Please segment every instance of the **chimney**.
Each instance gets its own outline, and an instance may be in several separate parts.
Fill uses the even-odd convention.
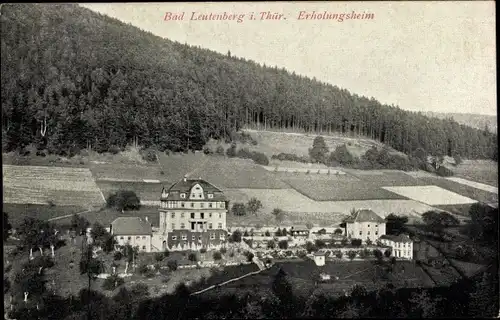
[[[187,176],[185,175],[183,179],[184,182],[188,181],[187,180]]]

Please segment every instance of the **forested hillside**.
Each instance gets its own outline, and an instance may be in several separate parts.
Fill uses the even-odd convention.
[[[482,129],[488,128],[488,130],[492,132],[497,133],[497,116],[479,114],[463,113],[451,113],[429,112],[425,112],[425,116],[433,117],[441,119],[449,119],[451,118],[461,124],[469,126],[473,128]]]
[[[223,139],[242,127],[322,132],[338,132],[376,139],[402,152],[410,153],[420,147],[432,154],[458,155],[469,158],[497,158],[497,136],[447,120],[433,119],[392,106],[382,105],[377,100],[358,96],[338,87],[296,75],[292,71],[263,66],[253,62],[186,45],[163,39],[134,27],[75,5],[43,4],[7,4],[2,7],[1,24],[1,52],[2,146],[4,151],[15,150],[31,143],[52,153],[75,153],[84,147],[103,151],[133,143],[147,147],[154,146],[161,150],[201,149],[208,138]]]

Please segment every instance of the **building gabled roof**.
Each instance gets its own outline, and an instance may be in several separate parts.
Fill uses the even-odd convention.
[[[217,201],[226,201],[222,191],[218,188],[206,181],[200,178],[198,179],[189,179],[185,177],[181,180],[167,188],[164,187],[162,191],[162,199],[179,201],[180,200],[193,200],[189,199],[189,195],[192,188],[197,184],[199,184],[203,190],[204,195],[206,200],[208,198],[208,194],[213,194],[213,198],[210,198],[210,200]],[[186,193],[186,198],[180,198],[182,193]],[[167,197],[163,197],[164,193],[167,193]]]
[[[114,220],[111,224],[111,231],[113,235],[152,235],[152,227],[149,222],[138,217],[119,217]]]
[[[379,238],[381,239],[385,239],[400,243],[409,243],[414,242],[408,237],[410,236],[403,234],[399,234],[401,235],[383,235]]]
[[[344,220],[344,222],[348,223],[361,222],[367,222],[384,223],[385,221],[383,218],[378,215],[373,211],[369,209],[362,209],[358,210],[353,214]]]

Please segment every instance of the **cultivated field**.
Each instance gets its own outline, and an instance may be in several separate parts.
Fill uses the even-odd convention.
[[[140,182],[151,179],[152,180],[163,180],[163,176],[161,168],[157,165],[152,165],[148,166],[144,165],[120,164],[101,163],[91,163],[90,169],[94,177],[97,181],[107,181]]]
[[[260,200],[263,204],[262,212],[270,212],[276,207],[288,212],[313,213],[319,213],[317,212],[348,214],[354,208],[358,209],[363,208],[370,208],[383,217],[391,213],[396,213],[411,216],[420,216],[422,213],[433,209],[432,207],[412,200],[364,200],[342,201],[315,201],[304,196],[293,189],[278,189],[274,190],[268,189],[228,189],[224,191],[227,197],[233,202],[241,202],[246,203],[250,198],[254,197]]]
[[[86,207],[94,205],[102,205],[105,201],[89,170],[85,168],[54,167],[32,166],[19,166],[3,165],[3,203],[32,204],[46,204],[50,202],[58,206],[71,205]]]
[[[407,198],[379,187],[377,183],[361,181],[344,181],[340,178],[336,179],[320,180],[308,180],[295,178],[293,179],[284,179],[282,180],[299,192],[314,200],[321,201],[334,201],[357,200],[390,199],[407,199]]]
[[[467,204],[474,203],[477,201],[449,191],[441,188],[437,186],[402,186],[400,187],[383,187],[385,189],[411,199],[430,205],[446,205]]]
[[[114,209],[108,208],[102,210],[98,210],[85,213],[84,212],[81,216],[88,220],[92,224],[97,222],[105,226],[109,226],[111,222],[115,219],[119,217],[139,217],[146,218],[152,223],[153,227],[159,227],[159,215],[157,207],[149,207],[143,206],[140,210],[134,211],[126,211],[122,213]],[[67,218],[59,219],[53,222],[59,224],[69,224],[72,218],[68,216]]]
[[[498,194],[493,193],[478,189],[443,178],[437,177],[423,177],[419,179],[430,185],[435,185],[465,197],[473,199],[482,202],[489,203],[498,202]]]
[[[495,187],[488,185],[476,182],[461,178],[453,177],[448,177],[447,179],[452,181],[478,189],[486,191],[492,193],[498,194],[498,187]]]

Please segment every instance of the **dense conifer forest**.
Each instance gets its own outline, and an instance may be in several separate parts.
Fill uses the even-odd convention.
[[[419,147],[434,155],[459,155],[466,158],[497,159],[497,135],[487,131],[470,128],[453,121],[430,118],[418,113],[408,112],[394,106],[383,105],[373,98],[362,97],[332,85],[298,75],[291,71],[263,65],[237,57],[163,39],[133,26],[75,5],[43,4],[7,4],[2,7],[1,24],[1,58],[2,146],[4,151],[19,150],[29,144],[56,154],[75,154],[85,147],[101,152],[132,144],[172,151],[199,150],[209,138],[229,140],[234,132],[244,127],[303,132],[328,133],[332,132],[375,139],[409,155]]]

